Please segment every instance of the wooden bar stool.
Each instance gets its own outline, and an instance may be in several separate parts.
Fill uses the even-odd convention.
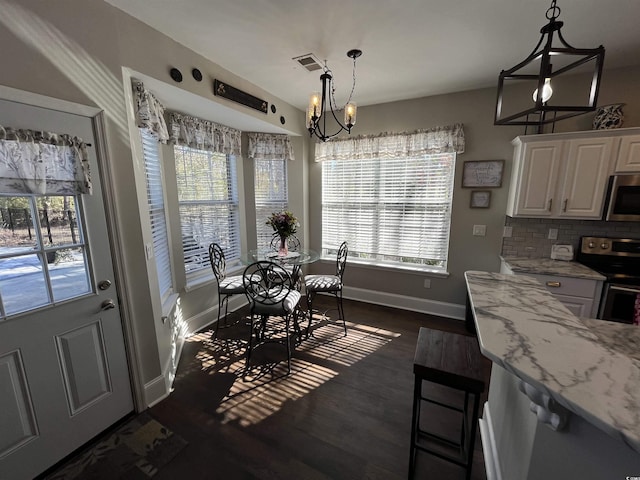
[[[470,479],[477,426],[480,397],[485,388],[482,373],[483,358],[479,350],[478,342],[475,337],[425,328],[420,328],[414,359],[414,390],[409,473],[409,479],[413,479],[417,449],[429,453],[466,469],[466,480]],[[420,428],[420,410],[423,401],[462,413],[459,442]],[[464,403],[462,407],[443,403],[425,396],[422,391],[423,382],[430,382],[452,388],[464,392]],[[470,398],[473,397],[473,407],[470,413]]]

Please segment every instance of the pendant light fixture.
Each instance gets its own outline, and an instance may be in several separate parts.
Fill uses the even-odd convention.
[[[552,0],[551,5],[545,16],[550,22],[540,29],[541,38],[531,54],[524,60],[510,69],[501,71],[499,79],[497,100],[494,125],[514,125],[537,126],[537,133],[542,133],[544,125],[575,116],[595,110],[603,67],[605,50],[603,46],[591,49],[574,48],[566,42],[561,33],[563,22],[557,20],[561,12],[560,8],[556,6],[556,0]],[[554,35],[558,35],[559,45],[554,46]],[[570,75],[575,76],[567,82],[566,77]]]
[[[333,81],[333,74],[328,68],[325,60],[325,65],[323,69],[323,73],[320,77],[322,84],[322,91],[311,93],[306,114],[307,129],[312,137],[315,134],[318,139],[324,142],[346,130],[349,134],[356,121],[357,105],[351,100],[355,89],[356,75],[355,76],[356,64],[356,59],[362,55],[362,51],[357,49],[352,49],[347,52],[347,56],[353,59],[353,82],[351,91],[348,99],[344,107],[337,108],[334,96],[335,88]],[[340,121],[336,113],[344,109],[344,122]],[[330,113],[334,120],[329,120],[329,126],[327,126],[327,118]],[[330,133],[327,131],[333,127],[338,129]]]

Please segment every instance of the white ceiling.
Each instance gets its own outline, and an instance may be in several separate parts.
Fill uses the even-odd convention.
[[[228,70],[300,109],[306,108],[309,93],[320,88],[319,71],[309,72],[291,59],[309,53],[327,63],[334,74],[337,103],[344,103],[351,89],[353,62],[345,53],[352,48],[362,49],[363,55],[357,60],[357,80],[354,99],[361,106],[486,87],[496,86],[499,72],[515,65],[530,54],[540,37],[539,29],[547,23],[545,14],[550,4],[548,0],[171,0],[105,0],[111,4],[137,18]],[[640,15],[640,0],[557,0],[562,11],[559,19],[565,23],[562,33],[567,42],[577,48],[606,47],[605,70],[640,63],[640,37],[638,26]]]

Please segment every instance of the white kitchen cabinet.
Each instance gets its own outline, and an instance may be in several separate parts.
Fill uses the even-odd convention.
[[[579,317],[587,317],[596,318],[602,289],[602,281],[582,278],[577,278],[553,275],[526,274],[537,279],[559,300],[575,315]]]
[[[507,215],[515,217],[584,219],[600,219],[606,186],[609,175],[614,142],[613,137],[575,138],[554,138],[550,135],[517,137],[513,142],[515,147],[514,154],[513,169],[507,207]]]
[[[621,137],[619,151],[615,167],[615,173],[640,173],[640,134],[636,135],[630,135]]]
[[[521,260],[510,260],[516,264],[516,270],[503,258],[501,262],[500,273],[530,276],[537,279],[551,293],[570,311],[577,317],[593,318],[597,317],[603,285],[603,280],[562,275],[557,275],[544,273],[533,273],[541,269],[549,270],[544,264],[549,259],[541,259],[537,261],[533,259],[525,261],[536,262],[530,267],[533,271],[527,271]],[[561,262],[558,267],[558,271],[562,271],[562,264]]]

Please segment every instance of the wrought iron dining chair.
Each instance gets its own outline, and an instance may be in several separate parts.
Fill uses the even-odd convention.
[[[343,286],[343,277],[346,266],[346,262],[348,254],[348,246],[346,241],[340,245],[337,253],[336,268],[336,275],[306,275],[304,279],[308,310],[309,318],[306,335],[309,336],[313,315],[313,309],[312,305],[313,299],[317,293],[328,293],[334,295],[337,301],[339,319],[343,321],[345,336],[347,335],[347,329],[343,306],[342,296]]]
[[[269,342],[278,342],[286,344],[288,374],[291,370],[291,344],[290,333],[292,325],[298,338],[300,334],[297,318],[299,302],[301,297],[301,293],[294,288],[290,274],[282,266],[270,261],[257,261],[246,267],[243,276],[243,282],[245,293],[249,302],[251,327],[247,352],[245,372],[249,370],[252,351],[259,345]],[[257,342],[254,346],[254,337]]]
[[[224,306],[225,314],[224,313],[225,326],[227,326],[228,304],[229,299],[232,295],[243,294],[245,291],[242,275],[226,276],[226,262],[224,253],[221,247],[216,243],[209,244],[209,257],[214,276],[216,278],[218,297],[218,313],[214,337],[217,337],[221,316],[222,307]]]

